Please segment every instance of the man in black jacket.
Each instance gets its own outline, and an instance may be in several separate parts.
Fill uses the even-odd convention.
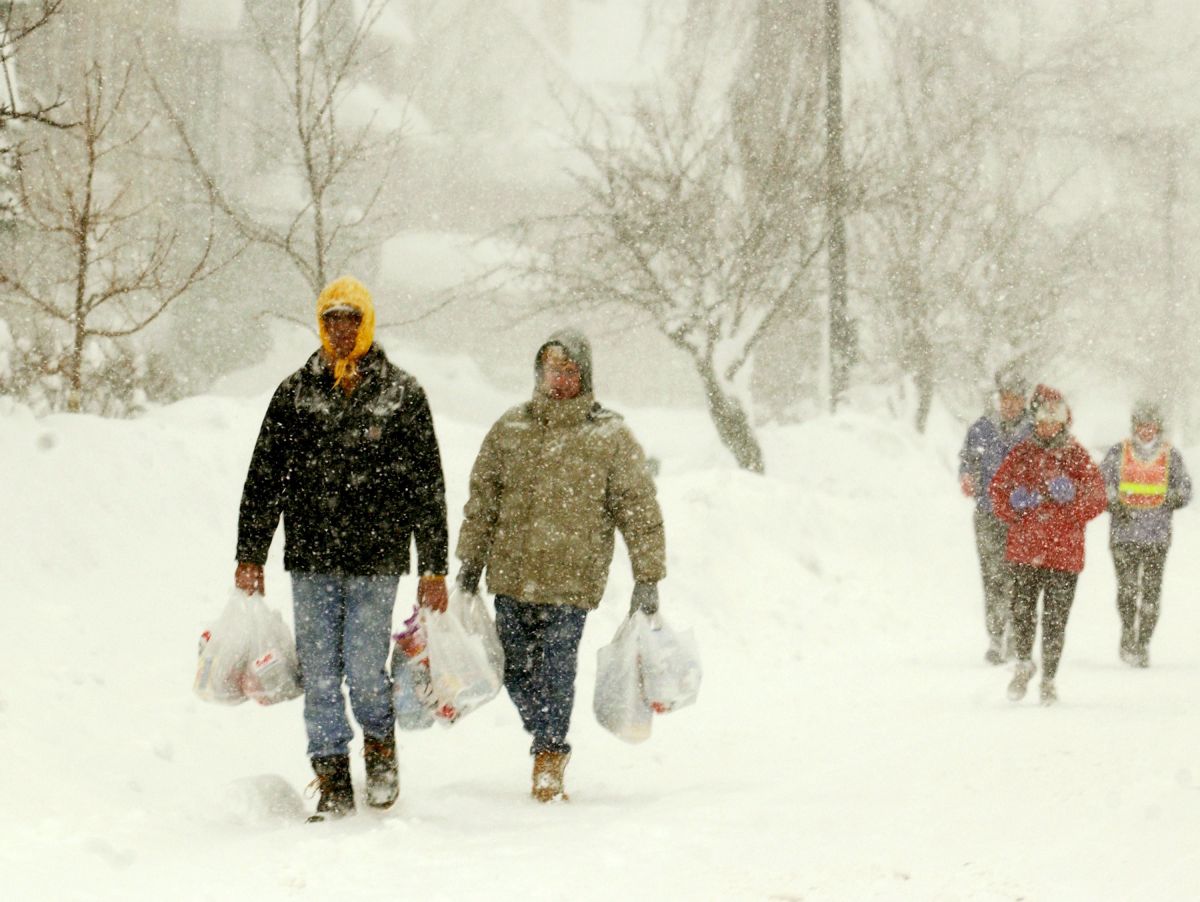
[[[388,808],[399,795],[390,678],[385,670],[398,577],[409,570],[410,547],[415,539],[420,577],[417,603],[442,611],[446,604],[447,527],[443,472],[428,402],[417,380],[391,364],[373,340],[374,310],[370,294],[359,281],[345,276],[325,287],[316,304],[322,348],[278,387],[270,403],[252,457],[242,497],[238,529],[236,586],[251,594],[264,591],[263,565],[281,515],[285,538],[284,565],[291,573],[298,656],[304,680],[308,750],[321,792],[313,822],[354,812],[348,748],[352,734],[341,686],[346,680],[353,712],[364,733],[368,804]]]

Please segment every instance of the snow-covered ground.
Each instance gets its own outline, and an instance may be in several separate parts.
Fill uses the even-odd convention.
[[[856,412],[763,433],[770,475],[755,478],[734,469],[701,412],[624,410],[650,452],[661,458],[671,575],[663,587],[664,613],[675,626],[696,628],[707,671],[697,706],[657,719],[649,742],[629,747],[601,730],[590,713],[596,655],[625,612],[632,579],[620,551],[606,600],[585,631],[566,805],[541,807],[528,797],[527,739],[506,696],[448,728],[401,735],[402,793],[396,808],[318,827],[302,824],[296,796],[310,780],[299,701],[270,708],[205,706],[190,693],[198,633],[223,605],[232,576],[236,507],[248,458],[269,391],[305,354],[299,345],[222,384],[219,391],[125,422],[66,415],[37,420],[0,398],[0,459],[4,471],[0,558],[4,599],[0,686],[0,895],[6,899],[486,899],[490,900],[1193,899],[1200,876],[1199,652],[1200,519],[1181,513],[1151,670],[1134,672],[1118,662],[1114,583],[1105,543],[1106,516],[1094,524],[1059,679],[1062,702],[1052,710],[1004,699],[1009,668],[988,668],[968,503],[958,495],[953,469],[960,427],[942,422],[924,439],[895,421]],[[456,532],[470,465],[488,424],[519,397],[489,387],[470,363],[385,343],[392,358],[421,379],[431,397],[449,484],[452,533]],[[278,544],[267,572],[269,601],[291,615]],[[407,614],[416,581],[402,580],[396,621]]]

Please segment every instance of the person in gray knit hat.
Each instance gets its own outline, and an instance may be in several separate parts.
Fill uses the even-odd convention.
[[[1135,404],[1131,418],[1131,435],[1111,447],[1101,464],[1111,517],[1110,546],[1118,583],[1117,606],[1121,621],[1120,659],[1134,667],[1149,667],[1148,646],[1158,620],[1164,567],[1172,535],[1173,512],[1189,504],[1192,490],[1191,481],[1180,452],[1163,438],[1163,416],[1157,405],[1144,401]]]
[[[495,595],[496,626],[505,654],[504,683],[532,739],[532,796],[540,802],[565,800],[564,773],[571,749],[566,737],[573,705],[578,649],[586,616],[602,599],[614,550],[614,532],[619,529],[627,547],[635,581],[630,611],[657,612],[658,582],[666,576],[663,518],[644,451],[620,416],[594,401],[591,350],[586,338],[576,331],[559,331],[539,348],[534,359],[535,390],[531,401],[508,410],[487,433],[474,465],[456,553],[462,563],[457,582],[465,592],[476,592],[485,569],[488,589]]]
[[[1011,607],[1014,577],[1005,559],[1008,526],[994,514],[987,489],[1000,465],[1012,448],[1029,435],[1031,426],[1027,410],[1028,383],[1016,368],[1006,367],[997,372],[995,380],[994,408],[972,423],[959,456],[959,476],[962,493],[975,501],[974,520],[976,544],[983,584],[985,621],[988,643],[985,659],[990,664],[999,665],[1012,655]]]

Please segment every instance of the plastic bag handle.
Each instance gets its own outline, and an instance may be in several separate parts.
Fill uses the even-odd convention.
[[[629,611],[625,619],[625,623],[632,623],[635,616],[640,615],[646,618],[649,626],[652,630],[657,631],[662,629],[664,625],[660,612],[657,611],[652,614],[647,614],[639,609]]]

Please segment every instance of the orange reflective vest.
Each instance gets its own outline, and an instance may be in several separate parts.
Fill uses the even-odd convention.
[[[1123,450],[1118,489],[1119,498],[1123,504],[1140,509],[1157,508],[1164,504],[1168,486],[1170,446],[1164,443],[1158,455],[1153,460],[1145,461],[1138,459],[1134,453],[1131,442],[1127,440],[1123,444]]]

